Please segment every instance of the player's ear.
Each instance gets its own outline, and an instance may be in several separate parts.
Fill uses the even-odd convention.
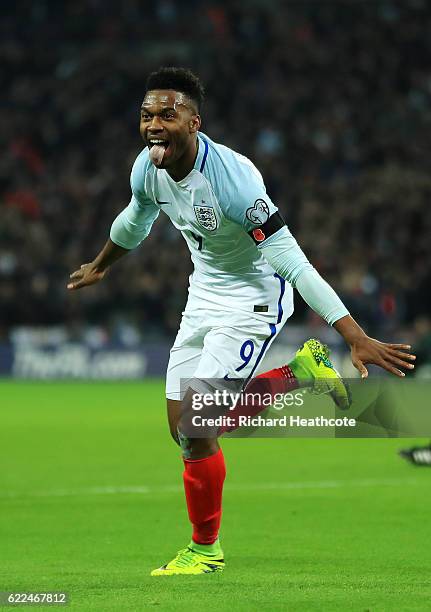
[[[191,133],[195,133],[200,130],[201,123],[201,119],[199,115],[195,115],[190,119],[189,124],[189,132]]]

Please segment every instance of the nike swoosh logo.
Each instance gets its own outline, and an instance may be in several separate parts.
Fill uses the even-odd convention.
[[[170,202],[168,201],[161,201],[156,198],[156,200],[159,205],[170,204]]]

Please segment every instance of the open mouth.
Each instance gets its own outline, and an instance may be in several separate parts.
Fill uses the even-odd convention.
[[[156,145],[164,147],[165,151],[168,148],[169,144],[170,143],[166,140],[161,139],[157,139],[151,138],[153,139],[148,139],[148,145],[150,149],[155,145]]]
[[[166,159],[170,154],[169,141],[162,138],[158,138],[152,137],[148,139],[148,146],[150,150],[149,155],[150,159],[155,166],[162,169],[164,163]]]

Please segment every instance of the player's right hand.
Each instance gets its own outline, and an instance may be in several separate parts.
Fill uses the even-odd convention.
[[[70,276],[71,282],[67,284],[67,290],[74,290],[79,289],[86,286],[92,285],[98,282],[103,279],[105,275],[107,270],[100,271],[95,264],[93,262],[81,265],[80,269],[73,272]]]

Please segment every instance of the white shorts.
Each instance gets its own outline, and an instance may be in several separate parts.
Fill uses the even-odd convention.
[[[227,309],[208,308],[203,300],[189,300],[185,309],[177,336],[170,352],[166,381],[166,398],[176,400],[181,400],[187,387],[186,381],[206,381],[216,379],[223,380],[238,379],[247,380],[258,373],[259,366],[271,344],[293,311],[292,291],[285,291],[285,286],[282,281],[277,304],[278,313],[276,317],[253,316],[253,314]],[[202,390],[196,388],[195,384],[190,385],[196,390]]]

